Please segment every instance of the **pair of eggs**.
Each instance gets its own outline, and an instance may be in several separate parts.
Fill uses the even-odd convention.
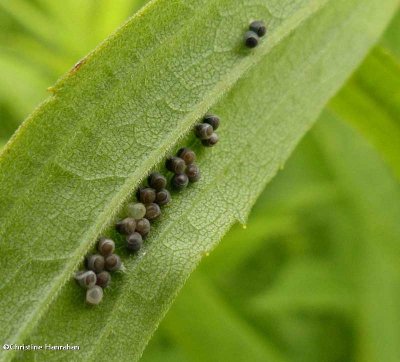
[[[244,42],[247,48],[254,48],[258,45],[260,38],[264,36],[265,35],[267,30],[265,25],[263,21],[253,21],[249,26],[249,31],[246,32],[244,36]]]

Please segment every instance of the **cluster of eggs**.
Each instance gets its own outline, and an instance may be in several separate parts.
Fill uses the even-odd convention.
[[[80,271],[75,274],[75,279],[80,286],[86,289],[86,302],[93,305],[97,304],[103,299],[103,288],[107,287],[112,279],[110,273],[119,270],[122,265],[120,257],[114,253],[115,249],[115,243],[111,239],[105,238],[100,238],[97,244],[97,249],[98,253],[90,255],[86,257],[86,270]]]
[[[219,139],[217,133],[214,131],[219,127],[220,121],[218,116],[209,114],[205,116],[202,123],[196,125],[195,131],[197,136],[201,141],[204,146],[208,147],[212,147],[217,143]]]
[[[151,229],[151,222],[161,216],[161,207],[171,202],[171,195],[167,188],[167,178],[158,172],[152,172],[147,179],[148,186],[139,188],[136,194],[137,202],[128,203],[125,209],[125,217],[116,223],[115,227],[118,232],[126,238],[126,247],[131,252],[137,252],[142,248],[143,244]],[[111,280],[110,273],[121,269],[122,265],[120,257],[115,252],[115,242],[109,238],[101,237],[98,242],[97,247],[98,253],[86,257],[86,269],[75,274],[75,278],[79,285],[86,289],[86,303],[93,305],[99,304],[103,297],[103,289],[109,285]],[[179,150],[176,155],[167,159],[165,165],[167,170],[173,173],[171,180],[171,185],[174,190],[181,191],[187,187],[190,182],[196,182],[200,180],[200,170],[195,163],[196,155],[190,148],[184,147]],[[203,121],[195,126],[195,135],[201,142],[203,146],[210,147],[214,146],[219,140],[216,132],[220,123],[220,118],[212,113],[203,117]],[[254,21],[249,25],[249,29],[244,36],[244,43],[246,47],[253,48],[257,46],[260,38],[266,34],[266,27],[262,21]]]
[[[167,187],[168,182],[166,177],[158,172],[152,172],[147,179],[147,186],[139,188],[136,193],[137,202],[129,202],[125,208],[125,217],[118,221],[115,225],[117,232],[125,237],[127,250],[136,253],[141,249],[144,241],[150,232],[152,222],[161,216],[161,207],[171,202],[171,195]],[[93,305],[99,304],[103,297],[103,288],[107,287],[111,280],[110,272],[121,269],[122,264],[119,256],[115,254],[115,242],[109,238],[101,237],[98,242],[97,247],[98,253],[86,257],[86,269],[75,274],[75,278],[80,286],[87,289],[86,294],[86,303]],[[167,170],[173,173],[171,180],[171,185],[174,190],[181,191],[191,183],[199,181],[201,176],[199,168],[195,163],[196,155],[194,151],[186,147],[182,147],[175,156],[167,158],[165,165]],[[214,131],[219,125],[219,117],[215,115],[207,115],[203,118],[203,122],[196,126],[195,132],[197,137],[201,139],[202,144],[209,147],[215,145],[218,139]],[[207,125],[208,132],[204,133],[213,136],[214,141],[210,141],[211,137],[200,136],[198,130],[200,125]]]

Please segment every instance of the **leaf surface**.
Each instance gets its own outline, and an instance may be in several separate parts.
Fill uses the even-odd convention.
[[[322,108],[364,56],[385,26],[397,3],[393,0],[322,1],[312,0],[285,1],[237,0],[187,2],[153,1],[55,85],[54,95],[32,114],[5,148],[0,158],[0,236],[1,264],[0,309],[9,312],[0,316],[0,339],[5,341],[81,345],[81,350],[75,357],[84,360],[95,360],[107,353],[121,360],[138,360],[151,335],[190,273],[236,220],[244,221],[257,196],[284,163],[299,140],[310,127]],[[203,150],[189,135],[186,139],[198,153],[198,162],[203,174],[202,181],[179,195],[174,195],[172,205],[164,210],[162,220],[156,223],[143,251],[136,257],[128,257],[121,248],[126,272],[116,277],[99,308],[85,308],[83,294],[70,278],[101,232],[106,232],[123,204],[153,167],[175,149],[194,124],[210,108],[222,117],[221,141],[215,149]],[[264,18],[270,31],[259,47],[250,52],[242,48],[242,35],[252,18]],[[37,360],[49,358],[47,352],[35,354]],[[3,353],[2,358],[9,359],[13,353]]]

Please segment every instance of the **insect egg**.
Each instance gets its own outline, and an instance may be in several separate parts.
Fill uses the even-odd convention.
[[[128,215],[136,220],[138,220],[144,217],[146,212],[146,209],[144,204],[142,203],[129,203],[126,208],[127,212]]]
[[[153,220],[160,216],[161,215],[161,211],[159,205],[155,203],[151,203],[151,204],[146,205],[146,215],[145,215],[148,220]]]
[[[97,274],[97,280],[96,285],[100,286],[100,287],[104,288],[108,286],[111,280],[111,276],[109,272],[105,271],[103,271]]]
[[[167,184],[167,181],[165,177],[159,173],[158,172],[154,172],[150,174],[148,178],[148,183],[150,187],[155,189],[156,191],[160,191],[160,190],[165,188]]]
[[[90,270],[95,271],[93,272],[98,273],[100,272],[104,269],[105,261],[103,256],[98,254],[94,254],[87,257],[86,261],[87,267]]]
[[[211,147],[215,145],[218,141],[219,140],[218,135],[214,132],[210,138],[206,140],[202,140],[202,144],[207,147]]]
[[[89,270],[90,271],[86,270],[85,271],[81,271],[76,273],[74,277],[76,281],[77,281],[79,285],[85,288],[89,288],[93,287],[96,283],[96,275],[93,271]]]
[[[134,232],[136,227],[136,222],[134,218],[125,218],[117,223],[116,226],[116,230],[121,234],[128,235]]]
[[[119,256],[115,254],[111,254],[105,258],[105,268],[109,271],[115,271],[121,268],[122,265],[121,260]]]
[[[158,205],[162,206],[167,204],[170,202],[171,198],[169,191],[166,189],[164,189],[157,192],[155,201]]]
[[[97,248],[100,254],[104,256],[105,256],[109,255],[113,253],[115,248],[115,244],[113,240],[105,238],[101,238],[98,243],[98,247]]]
[[[260,37],[264,36],[266,33],[266,27],[263,21],[254,21],[250,24],[249,29],[250,30],[254,32]]]
[[[211,125],[212,126],[214,131],[218,128],[220,123],[220,119],[218,116],[210,114],[208,114],[203,118],[203,122]]]
[[[156,194],[154,189],[152,188],[142,188],[138,190],[137,195],[138,200],[145,204],[151,203],[154,202]]]
[[[247,31],[244,36],[244,40],[246,47],[250,48],[254,48],[258,45],[259,39],[258,35],[253,31]]]
[[[212,126],[206,123],[196,124],[195,131],[196,135],[199,139],[204,140],[210,138],[214,131]]]
[[[193,164],[192,164],[188,166],[187,165],[186,174],[190,182],[195,182],[199,181],[201,174],[200,176],[200,171],[197,165]]]
[[[143,239],[141,235],[137,232],[135,232],[127,237],[127,247],[129,251],[135,252],[139,251],[143,244]]]
[[[96,285],[91,288],[87,290],[86,295],[86,301],[87,303],[92,305],[96,305],[100,303],[103,297],[103,289],[99,286]]]
[[[185,169],[186,163],[185,165],[185,161],[182,158],[178,157],[171,157],[166,160],[166,168],[170,171],[176,174],[182,173]]]
[[[183,159],[186,165],[190,165],[191,164],[195,161],[196,157],[196,156],[195,152],[188,148],[182,148],[178,151],[177,156]]]
[[[136,230],[142,237],[146,237],[150,230],[150,223],[148,219],[144,218],[141,219],[137,221]]]
[[[182,190],[187,187],[189,180],[187,175],[185,174],[175,174],[171,181],[173,187],[177,190]]]

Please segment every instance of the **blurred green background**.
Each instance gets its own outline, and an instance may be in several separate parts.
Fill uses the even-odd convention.
[[[400,136],[400,17],[399,13],[379,43],[349,82],[325,110],[317,124],[301,143],[285,167],[267,188],[258,201],[246,225],[236,225],[190,278],[144,353],[144,361],[400,361]],[[23,119],[46,97],[46,88],[146,2],[134,0],[0,0],[0,147],[4,145]]]

